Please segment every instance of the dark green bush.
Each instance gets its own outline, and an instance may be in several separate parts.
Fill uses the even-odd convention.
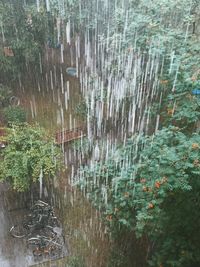
[[[11,95],[11,91],[10,88],[1,84],[0,85],[0,108],[3,107],[5,107],[9,105],[9,99]]]
[[[26,122],[27,113],[26,112],[22,107],[18,107],[18,106],[16,107],[9,107],[5,108],[3,112],[5,121],[9,124],[15,123],[14,124],[22,123]]]

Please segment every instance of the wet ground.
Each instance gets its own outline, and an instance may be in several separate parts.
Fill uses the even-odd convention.
[[[99,212],[92,208],[91,205],[85,197],[77,191],[72,189],[69,185],[70,174],[75,168],[76,160],[72,158],[73,153],[69,153],[71,158],[66,161],[67,171],[55,185],[57,194],[54,191],[48,192],[53,204],[57,209],[60,217],[62,221],[68,249],[70,256],[66,259],[46,262],[38,265],[34,260],[31,252],[27,250],[26,241],[12,238],[9,233],[10,227],[16,222],[21,220],[27,210],[22,208],[26,201],[18,194],[14,194],[0,183],[0,217],[1,221],[0,236],[0,245],[1,249],[0,256],[0,267],[21,267],[36,266],[67,267],[66,262],[71,258],[76,260],[80,258],[84,258],[84,265],[79,263],[78,267],[104,267],[109,253],[109,242],[105,229],[100,220],[100,216]],[[76,114],[76,105],[82,101],[78,78],[70,76],[66,74],[65,69],[68,65],[66,61],[61,70],[59,59],[59,55],[57,55],[58,63],[53,58],[52,60],[56,65],[49,64],[46,73],[47,80],[43,79],[42,74],[35,82],[34,75],[31,75],[30,80],[23,80],[21,85],[16,88],[16,94],[20,99],[20,105],[27,109],[29,121],[37,122],[47,130],[50,134],[54,134],[56,130],[65,128],[68,129],[81,126],[85,123],[82,117]],[[70,152],[69,147],[63,147],[65,156]],[[60,81],[61,73],[62,69],[64,88]],[[54,78],[51,87],[51,75],[57,76],[57,80]],[[15,203],[18,198],[20,203]],[[33,198],[37,199],[36,194]]]
[[[34,258],[32,251],[28,249],[26,239],[13,238],[9,231],[12,226],[22,221],[23,218],[29,213],[29,209],[27,207],[32,201],[32,196],[28,196],[24,194],[16,193],[9,189],[7,185],[0,183],[0,267],[28,267],[32,266],[45,267],[68,267],[67,263],[70,259],[70,257],[76,259],[80,257],[84,259],[84,265],[78,265],[78,267],[101,267],[106,266],[105,261],[107,257],[108,249],[108,241],[103,234],[104,229],[99,220],[99,215],[81,195],[77,192],[66,191],[64,192],[59,190],[59,193],[54,195],[54,200],[57,204],[56,211],[56,215],[58,213],[63,224],[63,234],[65,234],[65,244],[59,258],[50,259],[50,258],[43,256],[43,258]],[[38,194],[33,194],[36,199]]]
[[[7,185],[0,183],[0,244],[0,267],[25,267],[34,266],[40,263],[45,262],[52,259],[48,256],[40,256],[36,258],[33,255],[32,249],[28,248],[27,242],[27,238],[16,238],[12,237],[9,231],[12,226],[21,222],[25,218],[29,211],[26,205],[27,203],[26,198],[28,197],[23,194],[18,194],[17,198],[16,197],[14,192],[9,189]],[[62,258],[68,255],[68,251],[65,244],[63,244],[62,252],[61,250],[59,257]],[[59,266],[54,261],[58,259],[58,255],[53,258],[55,266]],[[33,232],[33,236],[37,233]],[[18,200],[16,203],[16,199]]]
[[[0,229],[0,267],[24,267],[28,266],[33,263],[34,263],[32,257],[28,253],[25,242],[25,240],[21,239],[16,239],[11,236],[9,232],[10,227],[22,217],[24,213],[24,209],[20,210],[18,205],[11,205],[11,201],[9,199],[8,187],[5,185],[0,183],[0,222],[1,220]]]

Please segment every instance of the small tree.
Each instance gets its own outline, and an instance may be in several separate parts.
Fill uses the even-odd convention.
[[[47,175],[50,177],[54,176],[61,165],[60,152],[58,148],[54,145],[53,140],[46,135],[43,129],[37,126],[22,125],[24,126],[13,126],[7,138],[8,145],[5,149],[0,151],[2,159],[0,165],[0,179],[4,181],[6,180],[10,182],[13,188],[18,191],[25,191],[30,187],[32,183],[38,181],[41,171],[45,178]]]

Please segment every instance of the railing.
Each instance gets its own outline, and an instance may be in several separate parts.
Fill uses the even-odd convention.
[[[69,142],[80,138],[86,136],[86,131],[84,127],[76,127],[78,128],[74,128],[69,130],[69,129],[61,131],[57,131],[55,136],[55,140],[56,144],[61,144]]]

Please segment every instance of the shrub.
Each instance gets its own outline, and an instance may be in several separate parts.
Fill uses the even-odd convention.
[[[11,123],[17,124],[26,122],[26,119],[27,115],[25,110],[21,107],[17,106],[18,107],[9,107],[5,108],[3,112],[5,120],[8,124],[13,124]]]
[[[12,126],[9,133],[7,137],[7,145],[4,150],[1,150],[1,156],[3,159],[0,163],[0,180],[7,180],[12,186],[15,190],[20,191],[26,191],[30,187],[33,182],[37,182],[42,173],[42,177],[51,177],[55,176],[61,165],[60,150],[54,145],[53,141],[50,137],[46,135],[44,130],[37,126],[23,125],[18,126]]]
[[[9,105],[9,99],[11,95],[11,92],[10,88],[1,84],[0,85],[0,107],[4,107]]]

